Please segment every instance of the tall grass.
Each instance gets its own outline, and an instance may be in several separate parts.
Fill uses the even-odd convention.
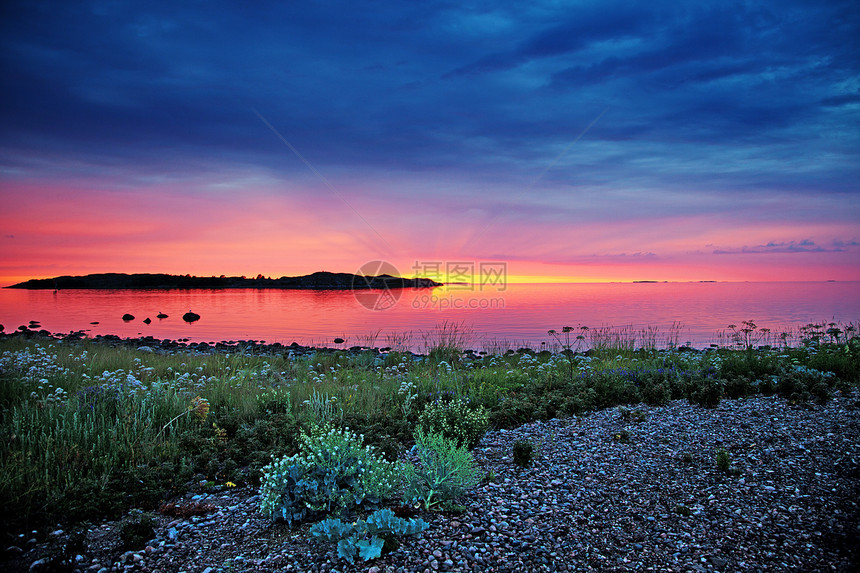
[[[432,358],[444,359],[449,362],[457,359],[461,352],[470,347],[474,340],[475,336],[474,330],[463,322],[457,322],[445,321],[432,329],[421,333],[423,344],[423,352]]]

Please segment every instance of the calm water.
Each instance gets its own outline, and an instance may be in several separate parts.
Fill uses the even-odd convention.
[[[43,328],[56,333],[85,329],[91,334],[115,334],[125,337],[145,335],[172,339],[187,338],[193,341],[252,340],[271,342],[330,345],[335,337],[345,338],[346,345],[367,344],[375,336],[375,346],[389,346],[394,338],[406,341],[414,350],[422,350],[427,334],[446,322],[462,325],[473,333],[468,344],[475,349],[492,348],[494,344],[537,346],[550,340],[546,330],[568,326],[611,327],[632,332],[648,328],[657,329],[657,344],[663,347],[673,324],[681,324],[678,341],[700,347],[719,341],[719,333],[729,325],[751,320],[778,333],[812,322],[857,322],[860,317],[860,283],[825,283],[647,283],[507,285],[506,290],[451,285],[434,289],[392,291],[397,301],[384,292],[268,290],[159,290],[137,291],[62,290],[58,292],[0,289],[0,322],[8,332],[35,319]],[[183,323],[181,316],[190,309],[203,317],[193,324]],[[127,312],[137,319],[125,323],[121,318]],[[160,311],[169,315],[166,319],[155,318]],[[148,326],[141,321],[148,317],[154,321]]]

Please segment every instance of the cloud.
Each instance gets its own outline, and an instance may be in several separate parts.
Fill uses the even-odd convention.
[[[767,222],[764,238],[784,236],[771,230],[777,223],[800,234],[813,225],[832,223],[847,238],[846,225],[857,222],[860,172],[860,83],[860,5],[850,0],[819,3],[767,0],[753,3],[603,2],[376,3],[373,8],[345,1],[326,4],[265,2],[249,6],[218,0],[203,5],[155,0],[146,3],[86,1],[76,4],[7,1],[0,19],[0,123],[0,181],[4,187],[36,181],[87,199],[95,190],[145,194],[158,187],[191,199],[242,196],[259,203],[261,191],[301,201],[326,193],[318,178],[253,113],[254,108],[375,226],[402,228],[401,242],[422,248],[429,230],[442,228],[432,245],[488,250],[482,235],[516,234],[522,257],[544,254],[529,243],[568,240],[560,258],[591,252],[658,253],[663,230],[684,228],[685,251],[708,242],[725,246],[732,230]],[[746,232],[752,252],[839,252],[852,244],[772,244]],[[574,241],[575,228],[591,223],[590,230],[625,229],[604,251]],[[335,232],[343,220],[339,215],[319,218]],[[322,201],[317,208],[336,212],[343,205]],[[718,247],[720,251],[742,253],[743,247]]]
[[[799,241],[778,242],[772,241],[763,245],[749,246],[745,246],[738,248],[715,248],[712,252],[717,255],[752,254],[761,254],[784,253],[792,254],[799,253],[834,253],[845,252],[847,247],[856,246],[859,244],[853,241],[847,243],[842,241],[834,240],[830,246],[822,246],[809,239],[804,239]]]

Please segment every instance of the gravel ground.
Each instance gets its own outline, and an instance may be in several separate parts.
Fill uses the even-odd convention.
[[[663,407],[638,406],[644,421],[611,408],[581,417],[528,424],[514,430],[489,432],[475,450],[476,459],[493,477],[461,500],[462,512],[423,514],[430,527],[424,534],[406,540],[399,549],[375,561],[353,567],[336,558],[332,544],[309,542],[306,525],[293,530],[269,522],[257,512],[259,499],[252,490],[235,490],[175,500],[180,506],[194,501],[214,504],[218,509],[204,516],[182,519],[161,516],[156,538],[142,551],[120,553],[116,523],[105,523],[90,530],[88,551],[79,557],[77,571],[153,571],[201,573],[228,571],[335,571],[404,572],[465,571],[500,572],[565,571],[853,571],[857,569],[860,432],[860,395],[856,391],[833,398],[827,405],[805,404],[791,406],[776,396],[722,401],[717,409],[703,409],[678,400]],[[39,572],[45,544],[22,542],[7,551],[8,566]],[[536,445],[534,464],[523,470],[512,463],[512,443],[527,438]],[[727,473],[717,468],[715,452],[722,447],[731,454],[732,469]]]

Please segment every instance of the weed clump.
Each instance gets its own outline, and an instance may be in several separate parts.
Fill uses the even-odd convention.
[[[521,439],[514,442],[513,447],[513,460],[515,464],[520,467],[528,467],[532,462],[533,452],[534,448],[532,443],[529,440]]]
[[[157,523],[153,515],[146,513],[138,509],[134,509],[120,522],[119,530],[122,547],[127,550],[138,549],[144,546],[146,542],[155,537],[155,527]]]
[[[630,435],[629,431],[623,429],[617,431],[612,434],[612,440],[619,443],[626,444],[630,443]]]
[[[718,469],[724,473],[729,473],[731,465],[731,456],[725,449],[721,448],[716,455],[716,465]]]

